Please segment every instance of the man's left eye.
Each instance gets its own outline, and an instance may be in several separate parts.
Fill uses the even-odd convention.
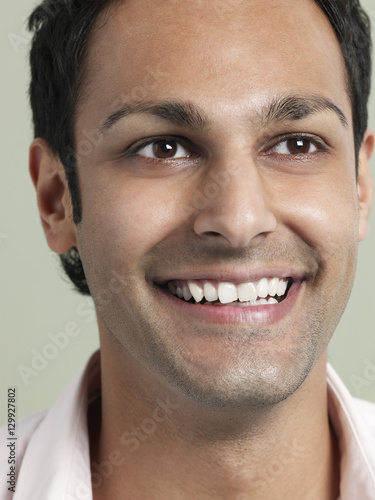
[[[285,155],[312,154],[319,151],[318,147],[310,140],[303,138],[291,138],[282,141],[275,145],[272,149],[272,153],[276,154]]]
[[[151,142],[144,146],[136,152],[136,154],[150,158],[161,159],[168,159],[187,158],[193,156],[193,153],[186,148],[181,144],[175,140],[169,139],[163,139],[159,140],[155,140]]]

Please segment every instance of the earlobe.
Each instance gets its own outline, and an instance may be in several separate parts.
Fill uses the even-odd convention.
[[[36,190],[37,196],[38,206],[43,227],[49,247],[57,253],[64,253],[77,244],[76,229],[73,220],[70,196],[63,167],[59,159],[51,150],[46,140],[39,138],[33,141],[30,147],[29,158],[29,168],[31,177]]]
[[[373,199],[373,184],[369,164],[369,159],[371,158],[374,148],[375,140],[375,136],[373,132],[368,129],[365,134],[359,155],[357,187],[358,191],[359,213],[359,241],[363,241],[367,237],[369,230],[369,219],[370,211]]]

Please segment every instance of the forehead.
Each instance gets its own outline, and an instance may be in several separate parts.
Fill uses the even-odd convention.
[[[214,110],[235,104],[239,108],[268,94],[287,93],[319,93],[344,99],[349,115],[350,101],[347,91],[345,65],[340,47],[330,22],[313,0],[215,0],[209,2],[201,0],[126,0],[112,5],[101,16],[94,29],[87,55],[87,83],[83,107],[91,109],[91,115],[100,121],[101,110],[113,108],[118,100],[193,99],[203,102]]]

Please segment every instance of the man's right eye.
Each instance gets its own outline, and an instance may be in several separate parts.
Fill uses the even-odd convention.
[[[193,152],[189,150],[178,141],[173,139],[159,139],[150,141],[145,144],[138,146],[134,154],[145,157],[153,159],[164,159],[169,160],[173,159],[188,158],[195,156]]]

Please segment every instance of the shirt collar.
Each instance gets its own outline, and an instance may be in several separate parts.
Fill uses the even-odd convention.
[[[355,400],[351,395],[331,365],[327,364],[328,406],[329,415],[334,431],[338,438],[341,458],[340,471],[341,478],[340,483],[340,500],[351,500],[359,498],[363,500],[370,500],[375,498],[375,435],[371,432],[359,410],[360,401]],[[368,408],[371,408],[372,418],[375,419],[375,406],[368,404]]]
[[[43,419],[29,441],[23,460],[16,486],[14,500],[51,500],[92,500],[90,460],[87,415],[88,404],[97,394],[100,383],[100,352],[96,351],[85,366],[67,387]]]

